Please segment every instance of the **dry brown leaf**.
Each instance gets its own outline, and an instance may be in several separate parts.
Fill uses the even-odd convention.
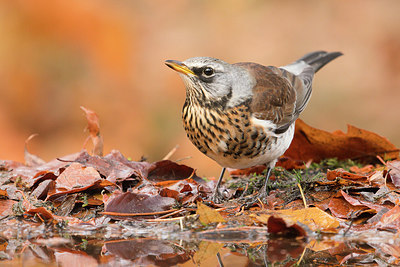
[[[99,180],[103,180],[100,175],[93,167],[86,167],[78,163],[74,162],[68,167],[61,174],[56,181],[56,188],[59,189],[71,190],[74,189],[87,186],[92,184]]]
[[[205,225],[212,223],[214,223],[225,222],[225,221],[221,214],[217,211],[216,210],[211,208],[200,202],[198,202],[197,205],[197,209],[196,213],[199,215],[199,219],[202,224]]]
[[[331,181],[334,180],[339,177],[345,179],[355,180],[362,179],[367,179],[367,176],[351,173],[339,168],[340,169],[333,170],[329,170],[327,173],[327,179]]]
[[[42,165],[46,163],[44,160],[37,156],[33,154],[29,153],[27,146],[28,142],[36,136],[38,135],[36,134],[32,134],[25,140],[24,153],[24,155],[25,165],[29,167],[38,166]]]
[[[290,146],[284,155],[294,160],[300,160],[305,162],[312,160],[317,162],[326,158],[351,159],[368,159],[375,158],[376,154],[386,158],[395,159],[399,159],[399,149],[386,139],[386,138],[372,132],[348,125],[348,130],[346,134],[340,131],[331,133],[326,131],[314,128],[306,124],[302,120],[298,119],[296,123],[294,138]]]
[[[386,165],[393,183],[396,187],[400,187],[400,161],[389,161],[391,162],[387,162]]]
[[[89,132],[93,145],[93,155],[103,156],[103,140],[101,135],[100,134],[100,130],[99,119],[96,113],[93,111],[82,106],[80,108],[85,112],[88,124],[87,128]]]

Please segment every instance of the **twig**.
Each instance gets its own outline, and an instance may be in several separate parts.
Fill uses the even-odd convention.
[[[219,251],[216,256],[217,256],[217,259],[220,267],[224,267],[224,265],[221,258]]]
[[[165,160],[169,160],[172,155],[176,152],[179,147],[179,145],[177,145],[162,159]]]
[[[301,256],[297,262],[296,265],[299,266],[300,266],[301,261],[302,261],[305,254],[307,247],[308,249],[308,243],[304,248]]]
[[[162,216],[157,219],[163,219],[168,217],[179,213],[183,211],[185,211],[185,209],[179,209],[181,210],[177,210],[168,214]]]
[[[112,212],[108,212],[104,211],[99,213],[102,214],[112,216],[121,216],[126,217],[143,216],[148,216],[155,215],[164,214],[172,212],[177,211],[176,209],[170,209],[172,210],[160,211],[156,212],[140,213],[126,213]]]
[[[298,186],[301,194],[302,198],[305,208],[309,207],[308,206],[306,202],[306,200],[301,186],[300,183],[297,183]]]
[[[376,156],[381,163],[386,166],[386,164],[384,160],[378,155]]]
[[[184,216],[172,218],[160,219],[148,219],[145,221],[150,222],[164,222],[179,221],[187,217],[195,217],[198,215],[194,214],[192,215]]]
[[[354,221],[354,220],[353,216],[354,212],[353,210],[350,215],[351,221],[350,220],[350,224],[348,228],[348,230],[347,228],[343,235],[343,237],[345,237],[347,233],[348,233],[352,226]]]

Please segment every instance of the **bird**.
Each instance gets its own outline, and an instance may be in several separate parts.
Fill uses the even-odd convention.
[[[226,168],[242,169],[260,165],[267,166],[266,177],[263,187],[259,192],[260,198],[265,198],[268,194],[267,186],[270,175],[279,157],[283,155],[290,145],[294,135],[295,122],[308,103],[312,92],[312,83],[315,73],[328,63],[343,54],[339,52],[316,51],[307,54],[290,64],[281,67],[267,66],[251,62],[242,62],[231,64],[219,59],[208,57],[192,57],[182,62],[175,60],[166,60],[164,64],[178,72],[186,88],[186,97],[182,111],[182,117],[184,128],[190,141],[204,154],[212,159],[222,166],[222,170],[211,197],[213,202],[220,202],[223,198],[219,190]]]

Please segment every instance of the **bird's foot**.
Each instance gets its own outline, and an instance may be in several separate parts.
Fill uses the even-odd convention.
[[[269,191],[263,190],[262,189],[259,193],[246,199],[246,201],[242,206],[244,209],[248,209],[255,205],[256,204],[260,204],[262,205],[267,204],[267,198],[269,194]]]
[[[210,200],[216,204],[219,204],[223,202],[225,198],[224,197],[218,190],[215,190],[212,195],[211,194]]]

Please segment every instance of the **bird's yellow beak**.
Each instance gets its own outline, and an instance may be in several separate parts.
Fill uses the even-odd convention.
[[[167,66],[178,72],[182,73],[186,75],[195,75],[195,73],[190,69],[182,62],[174,60],[166,60],[165,63]]]

